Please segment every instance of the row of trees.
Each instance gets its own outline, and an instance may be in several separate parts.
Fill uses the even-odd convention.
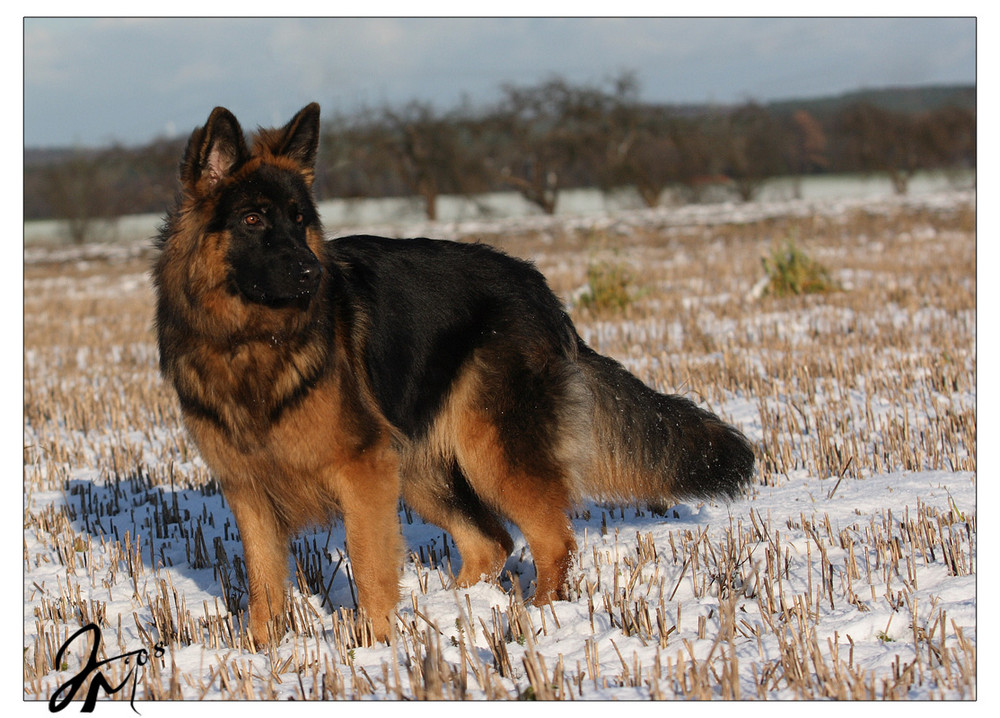
[[[886,173],[899,193],[906,193],[908,181],[917,170],[975,166],[976,118],[972,110],[950,107],[919,113],[897,112],[859,101],[819,119],[803,109],[780,115],[757,103],[692,112],[641,103],[635,77],[624,74],[606,86],[574,86],[558,78],[536,86],[503,86],[500,102],[484,111],[465,107],[439,113],[428,103],[414,102],[402,108],[383,108],[335,118],[326,131],[320,191],[331,197],[417,195],[424,199],[427,216],[434,218],[436,198],[442,194],[471,194],[511,188],[549,214],[555,210],[560,190],[570,187],[634,188],[649,207],[659,203],[667,188],[679,188],[689,201],[699,201],[705,188],[723,182],[743,200],[752,200],[766,180],[779,176],[824,173]]]
[[[630,187],[650,206],[659,203],[668,187],[691,201],[700,201],[706,188],[722,184],[742,199],[751,200],[767,180],[777,176],[825,173],[886,173],[901,194],[916,170],[975,166],[976,120],[974,109],[951,106],[916,113],[890,110],[860,101],[821,113],[790,109],[779,111],[751,102],[736,107],[676,108],[643,103],[634,74],[625,73],[603,84],[577,85],[558,78],[531,86],[503,85],[498,102],[488,107],[461,106],[443,111],[419,100],[400,107],[370,108],[329,118],[324,126],[316,189],[321,199],[419,195],[429,218],[435,218],[438,197],[444,194],[474,195],[490,191],[515,190],[546,213],[554,212],[562,189],[595,186],[607,191]],[[27,217],[73,217],[161,211],[172,195],[182,142],[161,141],[140,149],[114,148],[101,153],[79,154],[56,163],[25,167],[25,212]]]

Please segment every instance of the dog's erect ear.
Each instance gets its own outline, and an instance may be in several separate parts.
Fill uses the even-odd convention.
[[[225,108],[217,107],[212,112],[205,126],[195,130],[190,137],[181,165],[180,176],[185,186],[192,189],[201,182],[206,182],[206,189],[213,187],[222,179],[239,167],[249,156],[243,132],[235,116]]]
[[[311,103],[298,112],[289,123],[279,129],[261,130],[256,141],[272,154],[293,160],[301,169],[304,175],[311,177],[317,156],[319,139],[320,121],[320,106],[316,103]]]
[[[315,102],[308,105],[298,112],[295,116],[284,128],[284,143],[279,153],[296,161],[304,168],[312,169],[315,164],[318,150],[320,121],[320,106]]]

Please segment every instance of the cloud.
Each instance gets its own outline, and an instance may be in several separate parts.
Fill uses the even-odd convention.
[[[309,18],[266,19],[208,18],[66,19],[26,19],[24,26],[25,141],[30,145],[72,142],[146,141],[172,121],[179,129],[201,123],[213,105],[227,105],[249,124],[281,122],[305,103],[316,99],[331,110],[423,99],[450,107],[465,95],[477,102],[491,101],[502,83],[532,84],[557,73],[573,81],[599,82],[624,70],[636,70],[644,99],[663,102],[736,101],[749,97],[762,100],[845,91],[864,84],[975,81],[975,20],[927,18]]]

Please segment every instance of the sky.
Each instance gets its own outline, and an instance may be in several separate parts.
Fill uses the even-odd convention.
[[[115,142],[131,145],[188,134],[217,104],[230,108],[246,128],[284,123],[307,102],[318,101],[327,113],[421,99],[448,110],[465,98],[480,105],[496,99],[503,84],[532,85],[557,75],[578,83],[601,83],[626,70],[636,73],[643,101],[673,103],[764,101],[837,94],[864,88],[976,82],[976,18],[418,18],[27,18],[23,22],[24,143],[26,147],[102,146]]]

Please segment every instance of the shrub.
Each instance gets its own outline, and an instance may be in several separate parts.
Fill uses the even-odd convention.
[[[836,282],[832,280],[828,270],[822,265],[813,260],[789,240],[783,246],[772,251],[770,258],[764,257],[762,261],[767,278],[763,294],[775,296],[784,296],[828,292],[838,289]]]
[[[621,310],[628,306],[632,300],[630,289],[632,278],[630,272],[623,264],[592,261],[589,265],[587,271],[588,288],[579,298],[580,305],[596,312],[605,311]]]

